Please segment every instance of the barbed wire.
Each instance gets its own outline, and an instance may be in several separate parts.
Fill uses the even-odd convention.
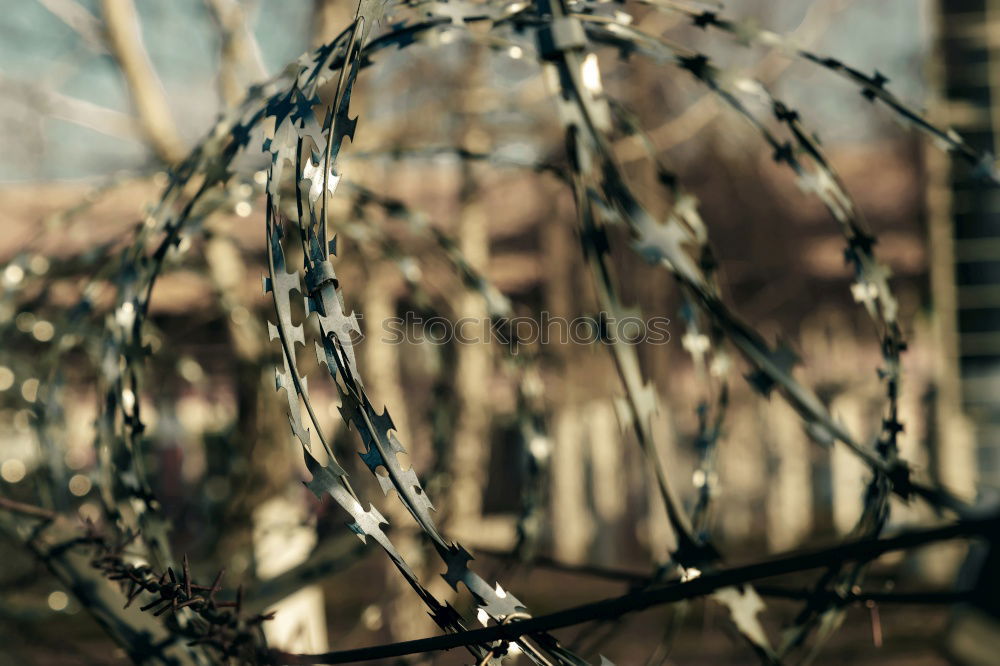
[[[472,643],[500,640],[514,641],[520,636],[540,630],[552,630],[597,619],[613,618],[654,606],[705,596],[721,589],[735,587],[763,578],[823,567],[838,561],[871,560],[885,553],[953,539],[976,537],[992,537],[998,526],[998,517],[990,517],[963,520],[945,526],[908,531],[892,537],[872,538],[849,541],[824,549],[773,557],[760,562],[704,574],[694,579],[642,590],[566,609],[550,614],[462,633],[353,650],[312,655],[297,655],[274,651],[273,659],[280,664],[347,663],[439,650],[446,650]]]
[[[122,547],[91,534],[83,540],[99,548],[98,567],[111,579],[129,580],[131,597],[144,591],[158,596],[146,609],[160,613],[188,608],[201,619],[225,606],[213,600],[216,587],[198,588],[187,570],[174,576],[168,531],[142,460],[144,422],[140,406],[148,348],[148,310],[154,283],[179,252],[185,232],[232,201],[224,193],[237,185],[264,192],[268,280],[278,322],[268,325],[269,338],[282,346],[276,385],[285,392],[290,424],[312,478],[306,485],[320,498],[327,494],[352,517],[352,531],[377,542],[449,636],[346,653],[307,656],[267,653],[281,663],[331,663],[463,646],[484,664],[500,661],[500,642],[514,644],[537,664],[587,664],[545,631],[597,619],[614,619],[649,606],[711,594],[728,608],[738,629],[767,664],[781,660],[821,618],[849,603],[867,562],[881,552],[959,536],[987,535],[997,526],[942,490],[917,482],[898,452],[900,355],[905,348],[886,268],[874,255],[875,240],[836,173],[797,113],[757,82],[720,72],[705,55],[638,30],[617,4],[553,1],[484,3],[364,0],[350,27],[269,82],[253,88],[241,104],[227,111],[207,138],[172,172],[160,201],[138,227],[132,245],[90,283],[115,275],[115,304],[107,318],[94,365],[99,369],[101,406],[96,439],[102,504],[111,527],[130,537],[156,567],[132,567],[121,558]],[[697,363],[706,357],[718,384],[701,402],[697,438],[704,481],[691,517],[682,510],[656,451],[652,417],[657,408],[655,388],[647,382],[633,346],[609,345],[625,392],[625,420],[644,452],[679,544],[670,559],[684,581],[649,586],[618,599],[528,619],[523,603],[499,585],[490,585],[470,568],[471,553],[439,532],[429,498],[412,468],[404,468],[397,455],[405,452],[388,411],[379,411],[366,394],[353,348],[359,325],[347,309],[331,258],[336,255],[336,238],[329,233],[330,201],[342,179],[340,154],[359,121],[350,115],[351,94],[360,70],[375,64],[375,55],[447,31],[461,33],[469,42],[496,49],[518,48],[548,71],[567,147],[568,167],[448,147],[414,149],[415,156],[449,151],[461,158],[554,173],[573,188],[584,251],[602,309],[619,318],[637,312],[622,304],[608,257],[616,224],[628,229],[636,255],[669,271],[687,299],[690,350]],[[864,446],[791,372],[798,359],[785,347],[771,345],[723,301],[716,280],[708,232],[695,200],[657,157],[656,148],[632,114],[603,90],[595,46],[609,46],[684,68],[754,127],[779,164],[792,170],[805,190],[819,197],[841,228],[856,278],[851,291],[877,325],[887,406],[875,446]],[[706,537],[715,451],[726,413],[730,346],[749,363],[751,383],[765,396],[775,390],[800,414],[813,438],[844,443],[873,473],[853,542],[806,556],[778,558],[740,569],[718,569],[719,554]],[[386,495],[393,489],[447,568],[444,578],[456,591],[462,582],[493,627],[468,631],[465,618],[426,589],[389,539],[384,516],[352,487],[319,423],[296,353],[313,331],[292,316],[293,292],[304,296],[307,316],[314,318],[319,339],[310,342],[338,392],[342,419],[357,430],[366,450],[360,455]],[[971,165],[981,177],[999,181],[991,156],[975,151],[951,130],[938,128],[886,90],[886,79],[798,48],[767,31],[667,0],[642,0],[660,9],[685,14],[698,26],[716,28],[744,40],[784,50],[846,78]],[[831,567],[812,590],[801,594],[808,605],[793,627],[793,637],[775,650],[756,617],[764,606],[750,584],[760,577],[817,567]],[[358,206],[375,205],[435,241],[466,288],[483,296],[492,318],[510,319],[510,302],[463,258],[454,241],[402,203],[346,180]],[[670,203],[665,216],[654,216],[635,195],[614,160],[610,139],[615,130],[638,137]],[[956,526],[879,540],[893,492],[905,500],[914,495],[964,517]],[[204,641],[228,657],[264,653],[237,610],[236,619],[214,622]],[[541,411],[530,389],[531,360],[519,359],[517,419],[525,441],[540,436]],[[385,235],[355,228],[357,238],[377,238],[384,255],[406,265],[407,254]],[[305,259],[302,272],[288,270],[286,229],[295,229]],[[763,106],[791,138],[781,141],[744,99]],[[183,612],[173,620],[179,634],[203,631],[196,619]],[[59,329],[90,340],[96,337],[79,316]],[[58,380],[47,382],[45,403],[56,412]],[[320,91],[333,85],[333,103],[323,105]],[[270,165],[253,154],[262,141]],[[535,35],[535,50],[522,37],[527,31]],[[265,139],[262,126],[273,121],[273,133]],[[353,227],[334,223],[350,237]],[[540,457],[531,463],[543,477]],[[82,313],[92,294],[85,289]],[[321,123],[314,109],[326,109]]]

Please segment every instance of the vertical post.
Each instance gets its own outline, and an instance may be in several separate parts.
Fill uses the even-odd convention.
[[[482,520],[483,498],[490,463],[491,381],[493,374],[493,362],[490,345],[484,340],[480,339],[469,343],[458,343],[455,373],[456,392],[460,405],[452,453],[450,499],[452,529],[465,532]],[[460,246],[465,257],[474,268],[482,272],[487,268],[489,256],[488,217],[481,203],[474,201],[463,202],[458,234]],[[458,297],[459,304],[456,314],[460,320],[489,321],[483,297],[478,293],[466,291]],[[463,189],[470,190],[474,187],[471,176],[466,175]]]
[[[773,400],[765,406],[767,431],[764,435],[775,463],[768,487],[765,507],[767,514],[767,540],[769,549],[778,552],[795,548],[810,534],[813,522],[813,493],[811,451],[812,444],[803,430],[799,415],[785,401]]]
[[[635,455],[633,459],[638,469],[633,478],[635,483],[641,483],[646,489],[646,515],[639,523],[637,533],[638,541],[646,546],[654,562],[659,565],[668,564],[667,555],[677,549],[677,536],[671,525],[660,488],[652,479],[645,455]],[[661,394],[658,401],[660,407],[653,417],[653,432],[657,434],[652,444],[657,448],[659,460],[674,461],[678,467],[686,470],[692,467],[691,461],[686,459],[678,440],[674,414],[671,403]],[[678,488],[685,487],[679,475],[672,469],[666,469],[672,483]],[[637,447],[629,446],[624,449],[638,454]],[[618,438],[630,436],[619,432]]]
[[[625,504],[626,492],[623,461],[624,447],[620,446],[621,436],[613,406],[607,400],[598,400],[591,403],[588,409],[588,423],[594,508],[599,527],[599,532],[602,536],[594,546],[598,562],[610,565],[620,561],[622,541],[621,534],[626,508]]]
[[[303,501],[302,488],[296,484],[288,492],[273,497],[260,504],[253,513],[254,531],[253,537],[257,576],[262,580],[275,577],[306,560],[315,545],[317,537],[315,527],[306,523],[306,508]],[[268,611],[275,611],[275,619],[262,625],[269,644],[284,650],[305,651],[324,651],[328,649],[324,596],[320,585],[306,585],[269,607]]]
[[[856,524],[863,511],[864,494],[867,482],[871,475],[867,467],[851,452],[845,446],[833,445],[830,450],[830,462],[832,497],[832,515],[834,529],[840,534],[848,534]],[[865,434],[866,426],[872,422],[866,411],[866,400],[850,390],[833,401],[831,410],[835,418],[841,420],[850,432]]]
[[[412,437],[400,373],[399,347],[382,340],[383,322],[395,316],[401,279],[397,268],[390,263],[369,258],[372,265],[364,291],[365,339],[363,348],[366,379],[377,408],[388,406],[397,430],[405,441],[412,446]],[[388,624],[394,638],[402,640],[425,635],[433,629],[433,625],[416,594],[394,568],[389,566],[386,575],[391,600],[388,604]],[[394,530],[393,541],[400,553],[420,575],[423,556],[419,534],[407,509],[392,491],[386,499],[384,512]]]
[[[455,392],[459,402],[458,416],[451,454],[451,484],[448,504],[452,511],[450,528],[462,532],[469,532],[482,522],[483,500],[490,464],[490,434],[493,406],[490,389],[493,372],[492,347],[484,338],[467,343],[457,340],[455,376]],[[460,185],[460,205],[457,234],[461,252],[472,268],[482,274],[488,273],[490,254],[490,233],[488,213],[479,196],[477,178],[470,165],[462,164],[457,175]],[[464,114],[455,130],[461,134],[461,145],[474,144],[482,130],[477,127],[472,96],[476,86],[482,83],[480,50],[471,47],[464,54],[467,69],[461,75],[463,85],[456,94],[456,100]],[[457,299],[456,315],[459,320],[488,322],[489,314],[482,294],[466,290]]]
[[[554,464],[552,471],[552,513],[554,551],[557,558],[566,562],[584,562],[592,530],[592,523],[587,511],[584,465],[585,457],[582,418],[579,408],[573,405],[563,405],[555,416]]]
[[[755,406],[744,404],[735,409],[731,408],[727,414],[728,435],[718,442],[718,470],[721,495],[717,514],[719,526],[726,539],[734,543],[746,543],[760,536],[764,521],[761,516],[764,489],[763,484],[767,477],[764,447],[756,433],[755,425],[759,416]]]

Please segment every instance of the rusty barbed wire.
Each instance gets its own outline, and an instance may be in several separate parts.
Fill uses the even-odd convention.
[[[251,664],[262,663],[263,648],[267,648],[259,625],[273,618],[275,613],[243,615],[243,586],[239,586],[234,600],[221,601],[216,598],[221,591],[225,570],[219,570],[210,585],[197,584],[192,576],[187,556],[183,558],[181,571],[177,573],[170,567],[158,575],[149,565],[129,563],[127,548],[140,536],[136,533],[113,543],[99,531],[93,523],[87,522],[85,535],[78,541],[95,549],[91,565],[107,579],[121,584],[126,597],[125,609],[141,598],[153,598],[138,609],[173,623],[171,630],[184,637],[190,646],[204,645],[211,649],[226,663]],[[197,618],[183,625],[176,621],[179,612],[185,609]]]

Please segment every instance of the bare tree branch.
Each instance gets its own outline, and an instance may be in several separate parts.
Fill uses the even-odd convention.
[[[47,509],[13,500],[0,496],[0,508],[13,513],[49,521],[55,520],[58,517],[56,513]]]
[[[26,81],[7,78],[0,74],[0,91],[4,91],[7,99],[18,100],[31,110],[42,115],[72,123],[114,137],[132,140],[137,140],[141,138],[138,124],[132,116],[88,101],[66,95],[51,89]]]
[[[212,15],[218,30],[221,42],[219,77],[219,86],[224,103],[228,106],[235,105],[243,98],[249,85],[266,77],[267,73],[257,42],[249,28],[246,15],[240,3],[236,0],[205,0],[206,5]]]
[[[38,0],[46,9],[78,34],[88,49],[100,54],[108,52],[99,20],[85,8],[74,0]]]
[[[133,0],[102,0],[101,9],[108,45],[124,76],[143,134],[156,156],[165,163],[172,164],[181,160],[186,152],[169,109],[165,92],[142,43],[141,30]]]

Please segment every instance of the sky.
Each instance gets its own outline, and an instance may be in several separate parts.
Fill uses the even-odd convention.
[[[121,112],[129,112],[129,101],[122,79],[110,55],[93,52],[77,34],[36,0],[0,0],[0,135],[9,157],[0,162],[0,181],[29,181],[94,177],[140,166],[148,159],[142,146],[134,140],[112,137],[58,118],[44,117],[38,113],[39,99],[45,99],[45,89]],[[216,79],[218,46],[214,26],[202,0],[140,0],[136,2],[148,54],[161,79],[183,138],[193,142],[211,126],[219,107]],[[246,3],[265,64],[272,73],[299,55],[307,46],[312,5],[311,0],[262,0]],[[81,0],[79,4],[98,15],[97,0]]]
[[[109,55],[88,48],[85,41],[44,6],[42,0],[0,0],[0,137],[6,158],[0,161],[0,182],[93,179],[146,166],[149,156],[135,139],[111,136],[57,117],[66,114],[60,95],[122,113],[129,113],[129,101],[121,77]],[[743,0],[726,3],[726,13],[740,17],[756,17],[760,25],[784,32],[797,26],[809,6],[819,3],[840,8],[812,45],[821,53],[839,56],[866,69],[877,68],[890,78],[893,91],[920,107],[925,97],[923,69],[929,49],[928,0],[767,0]],[[218,46],[215,32],[203,0],[136,0],[147,49],[164,85],[176,121],[184,138],[192,143],[210,127],[220,107],[215,80]],[[810,107],[815,126],[823,127],[825,142],[864,140],[881,131],[888,120],[871,111],[869,104],[848,85],[817,68],[799,64],[787,69],[775,89],[794,106]],[[308,39],[312,0],[244,0],[266,65],[273,74],[303,51]],[[706,44],[725,43],[726,38],[716,33],[698,38]],[[93,14],[98,14],[97,0],[76,0]],[[75,0],[44,0],[63,4]]]

